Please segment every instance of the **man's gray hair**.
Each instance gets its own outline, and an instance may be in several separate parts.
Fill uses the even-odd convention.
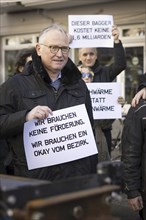
[[[44,41],[44,40],[46,33],[47,33],[52,30],[56,30],[60,31],[60,32],[65,34],[67,37],[68,39],[68,34],[67,33],[63,28],[63,27],[59,25],[54,23],[55,24],[52,24],[44,29],[40,32],[38,41],[39,43],[43,43]]]

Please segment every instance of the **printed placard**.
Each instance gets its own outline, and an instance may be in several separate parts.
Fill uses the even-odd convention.
[[[112,34],[113,16],[111,15],[69,15],[68,18],[68,29],[69,33],[73,38],[73,40],[70,45],[71,48],[78,48],[87,47],[85,48],[92,47],[100,47],[113,48],[113,38]]]
[[[113,83],[86,83],[87,86],[90,92],[90,94],[92,105],[93,115],[94,119],[111,119],[122,118],[122,111],[121,104],[118,103],[118,98],[120,95],[121,87],[120,83],[115,82],[117,83],[111,82]]]
[[[51,116],[44,120],[33,120],[29,121],[24,124],[24,145],[27,162],[29,170],[63,163],[75,160],[96,154],[98,153],[93,133],[92,129],[86,109],[84,104],[76,106],[67,108],[59,110],[53,112],[53,116]]]

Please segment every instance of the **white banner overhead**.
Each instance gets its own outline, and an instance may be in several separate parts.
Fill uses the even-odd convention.
[[[111,15],[69,15],[68,18],[68,25],[69,33],[73,38],[73,40],[70,45],[71,48],[94,47],[100,47],[113,48],[112,26],[113,24],[113,16]]]
[[[53,112],[53,116],[46,118],[48,119],[37,121],[39,120],[32,120],[25,123],[24,128],[24,145],[27,162],[29,170],[43,167],[55,165],[63,163],[68,162],[93,155],[98,153],[93,133],[90,123],[88,115],[84,104],[80,105],[55,111]]]

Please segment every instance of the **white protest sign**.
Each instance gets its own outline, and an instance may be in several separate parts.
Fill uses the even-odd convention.
[[[113,83],[86,83],[87,86],[90,92],[91,101],[92,103],[93,115],[94,119],[112,119],[121,118],[122,116],[122,110],[121,106],[118,102],[118,98],[120,95],[120,83],[115,83],[111,82]]]
[[[68,18],[68,30],[69,34],[73,36],[73,40],[70,45],[71,48],[78,48],[87,47],[85,48],[92,47],[100,47],[113,48],[112,26],[113,24],[113,16],[111,15],[69,15]]]
[[[59,110],[53,112],[53,116],[49,117],[44,120],[33,120],[29,121],[24,124],[24,145],[27,162],[28,168],[29,170],[34,169],[63,163],[75,160],[96,154],[98,153],[94,137],[91,126],[86,109],[84,104],[76,106]]]

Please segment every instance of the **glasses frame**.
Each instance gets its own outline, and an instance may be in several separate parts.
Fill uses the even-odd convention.
[[[71,48],[66,46],[60,47],[56,45],[50,45],[42,44],[42,43],[40,44],[49,48],[51,53],[54,54],[56,54],[60,49],[63,54],[67,54],[69,51],[70,49]],[[53,52],[53,48],[54,46],[56,50],[54,51]],[[65,52],[64,50],[65,48]]]

